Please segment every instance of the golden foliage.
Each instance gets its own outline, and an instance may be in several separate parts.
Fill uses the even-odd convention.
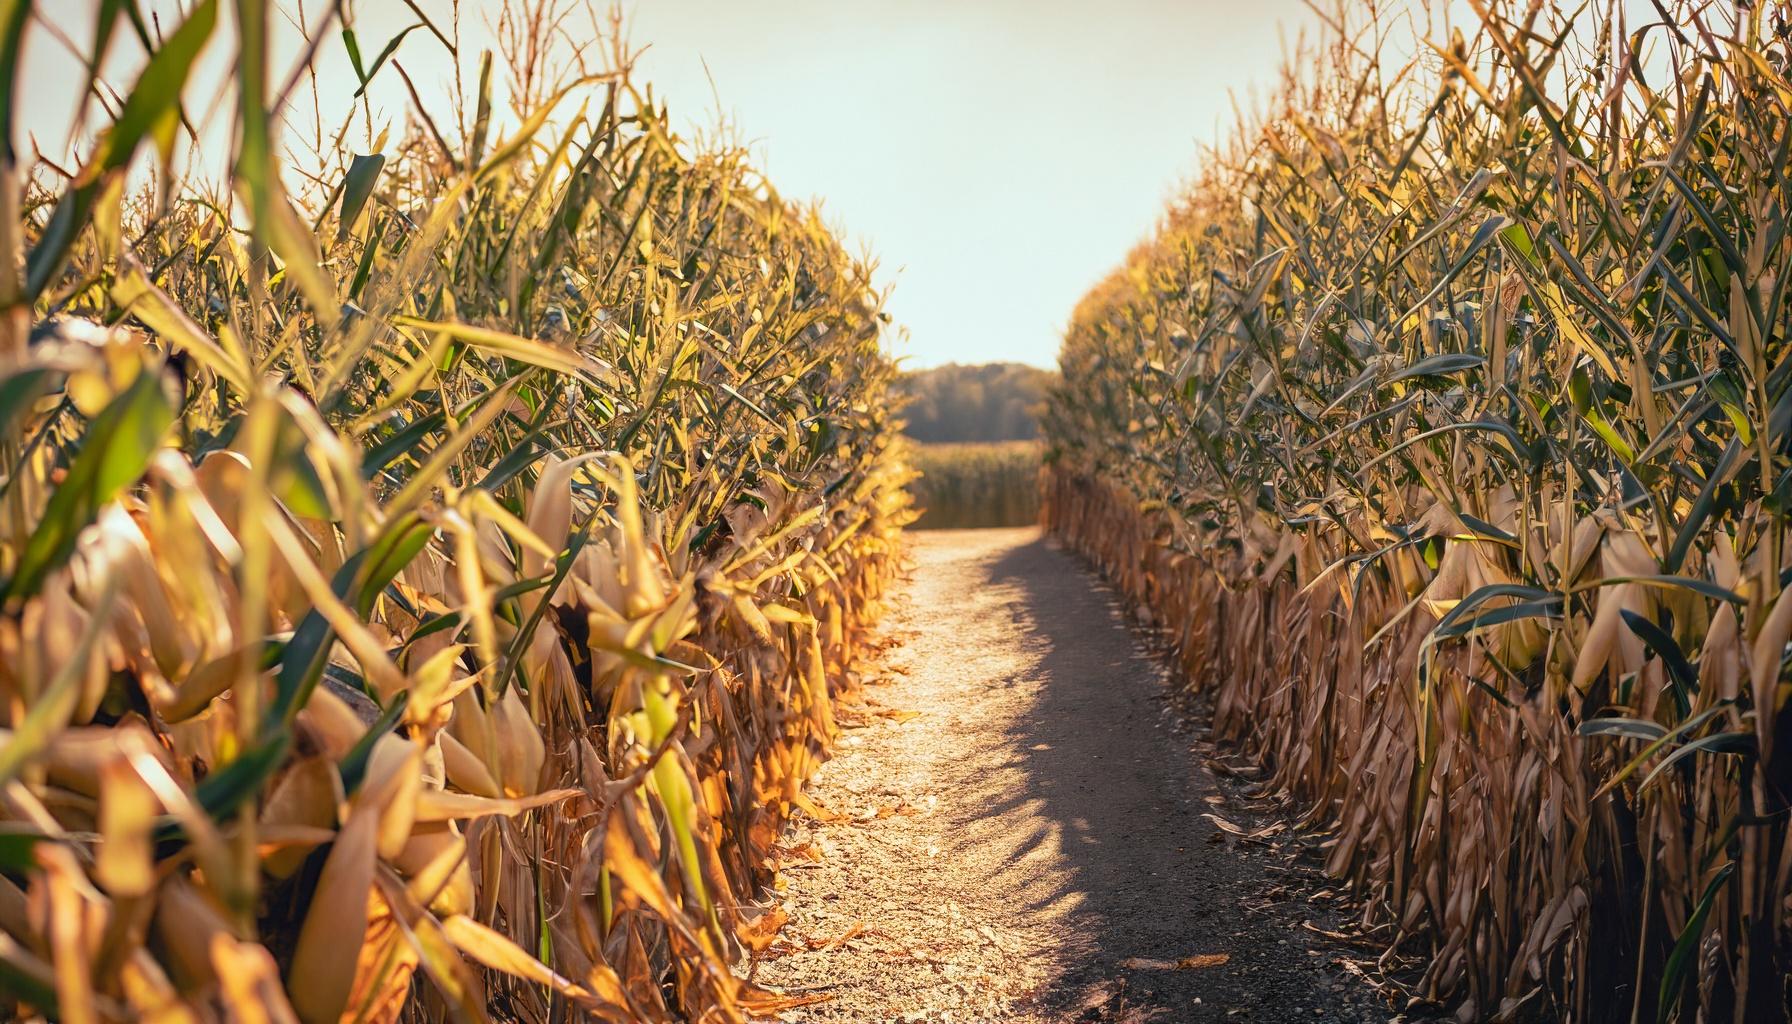
[[[1332,832],[1328,867],[1362,887],[1366,914],[1426,965],[1416,995],[1458,1001],[1461,1019],[1782,1019],[1786,1013],[1792,866],[1792,770],[1785,649],[1792,625],[1786,540],[1792,364],[1787,358],[1792,89],[1784,7],[1666,2],[1638,23],[1625,10],[1477,2],[1470,22],[1400,66],[1397,27],[1342,4],[1325,53],[1290,76],[1266,118],[1210,159],[1158,234],[1079,307],[1063,351],[1063,381],[1045,421],[1054,451],[1045,519],[1101,563],[1133,600],[1173,633],[1191,679],[1214,690],[1220,731],[1253,747]]]
[[[1013,441],[1009,442],[917,443],[910,445],[905,459],[918,475],[909,488],[919,515],[914,525],[918,529],[939,529],[1031,526],[1039,520],[1039,479],[1042,449],[1035,441]]]
[[[305,209],[285,197],[267,136],[265,47],[250,3],[238,5],[238,38],[213,38],[216,4],[207,0],[169,33],[90,160],[67,182],[46,168],[6,163],[0,402],[0,998],[7,1013],[88,1020],[738,1019],[772,998],[731,971],[753,928],[742,911],[775,869],[772,843],[835,732],[830,709],[890,573],[907,504],[889,409],[894,368],[879,347],[879,296],[813,213],[781,201],[731,149],[691,150],[621,71],[536,91],[508,137],[486,144],[487,120],[459,141],[421,123],[385,155],[338,153],[327,203]],[[126,168],[151,127],[179,124],[179,82],[202,47],[235,45],[243,104],[234,178],[247,222],[196,194],[126,199]]]

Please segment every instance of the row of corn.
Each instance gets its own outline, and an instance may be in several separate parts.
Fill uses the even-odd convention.
[[[740,969],[776,926],[751,900],[775,873],[782,825],[835,732],[831,711],[895,561],[894,536],[908,515],[888,398],[895,370],[880,348],[879,294],[812,212],[783,201],[729,147],[690,148],[622,71],[544,77],[527,55],[552,52],[565,17],[519,18],[523,56],[485,57],[462,123],[420,108],[400,136],[323,149],[310,203],[288,195],[275,153],[282,150],[264,4],[197,0],[177,22],[148,24],[132,2],[96,4],[96,55],[112,45],[148,53],[135,85],[94,106],[110,118],[76,167],[36,161],[17,140],[19,47],[34,18],[31,3],[0,3],[0,117],[0,786],[0,1014],[72,1021],[737,1020],[784,1004]],[[227,195],[173,186],[167,161],[200,113],[181,101],[192,68],[215,49],[233,51],[237,106]],[[315,45],[347,44],[363,82],[401,66],[332,19]],[[457,49],[461,31],[425,20],[402,44]],[[512,111],[493,98],[508,65]],[[156,164],[154,188],[132,172]]]
[[[1792,680],[1785,663],[1792,622],[1787,516],[1792,497],[1792,175],[1792,53],[1784,4],[1570,4],[1472,1],[1384,16],[1356,3],[1320,9],[1329,27],[1258,120],[1207,159],[1158,232],[1080,304],[1062,351],[1063,381],[1048,414],[1047,523],[1102,563],[1145,616],[1171,633],[1191,681],[1213,693],[1218,729],[1263,757],[1277,786],[1307,802],[1331,871],[1355,883],[1383,967],[1420,999],[1450,1003],[1465,1020],[1785,1020],[1792,953]]]
[[[1039,472],[1040,446],[1034,441],[913,443],[906,459],[919,476],[909,486],[918,514],[914,529],[948,529],[1031,526],[1039,520]]]

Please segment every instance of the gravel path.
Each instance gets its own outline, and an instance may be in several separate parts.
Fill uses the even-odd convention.
[[[790,921],[752,967],[760,985],[820,1001],[782,1013],[788,1022],[1387,1021],[1396,1017],[1348,965],[1369,955],[1312,930],[1338,931],[1337,901],[1311,866],[1314,857],[1240,782],[1211,771],[1212,750],[1172,704],[1165,671],[1128,626],[1102,582],[1031,529],[921,532],[911,535],[914,575],[886,621],[881,674],[866,687],[867,705],[841,711],[849,727],[837,756],[822,769],[810,794],[843,820],[799,824],[786,839],[790,853],[774,896]],[[1210,818],[1258,836],[1239,840]]]

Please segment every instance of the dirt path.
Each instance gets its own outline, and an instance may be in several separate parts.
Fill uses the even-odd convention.
[[[1292,848],[1232,841],[1204,813],[1249,829],[1274,826],[1240,789],[1202,766],[1207,747],[1170,705],[1163,669],[1142,647],[1098,579],[1031,530],[929,531],[911,535],[914,576],[886,622],[885,678],[867,688],[872,703],[854,725],[810,792],[847,821],[798,828],[778,896],[791,921],[755,970],[759,983],[827,999],[783,1014],[786,1021],[1386,1021],[1393,1015],[1338,963],[1347,951],[1303,925],[1336,929],[1329,902],[1314,881],[1293,883]]]

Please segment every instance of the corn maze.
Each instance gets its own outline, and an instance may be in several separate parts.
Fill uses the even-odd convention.
[[[900,437],[905,399],[881,289],[812,205],[785,200],[725,131],[688,133],[637,75],[623,26],[568,0],[435,10],[391,40],[358,37],[352,7],[325,4],[301,18],[258,0],[94,1],[91,30],[52,32],[86,76],[67,157],[25,129],[42,93],[21,56],[53,5],[0,0],[0,1016],[14,1020],[211,1022],[883,1020],[1013,1010],[1013,1020],[1216,1019],[1297,1005],[1301,1019],[1423,1009],[1466,1021],[1774,1021],[1788,1018],[1792,956],[1792,349],[1792,8],[1679,0],[1314,6],[1320,37],[1289,63],[1268,103],[1204,156],[1153,234],[1075,308],[1037,444],[916,448]],[[1265,840],[1346,883],[1347,930],[1310,929],[1358,950],[1350,994],[1310,934],[1299,888],[1253,889]],[[1214,749],[1191,744],[1119,614],[1059,547],[1095,563],[1211,706]],[[920,505],[938,527],[1044,522],[1047,533],[928,534],[896,637],[873,638]],[[1241,753],[1304,830],[1237,825],[1253,809],[1182,752]],[[298,121],[329,50],[348,58],[357,101]],[[365,91],[402,85],[403,113],[380,131]],[[460,76],[443,97],[412,77],[424,51]],[[223,100],[203,110],[206,74],[224,68]]]

